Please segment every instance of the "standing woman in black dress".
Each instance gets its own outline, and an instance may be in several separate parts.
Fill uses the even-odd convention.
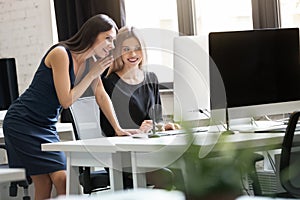
[[[3,127],[8,156],[8,161],[11,168],[25,168],[27,174],[33,181],[35,189],[35,199],[37,200],[50,198],[53,183],[59,196],[66,193],[65,155],[61,152],[47,152],[41,151],[41,144],[46,143],[59,142],[59,137],[57,133],[56,126],[60,112],[62,108],[67,108],[83,94],[89,86],[92,86],[97,102],[115,131],[116,135],[130,135],[120,127],[115,115],[113,107],[109,97],[103,87],[100,76],[105,69],[112,63],[113,59],[108,52],[114,48],[113,42],[117,32],[117,27],[114,21],[106,15],[100,14],[89,19],[73,37],[65,41],[59,43],[51,47],[42,59],[40,64],[28,89],[12,104],[8,110],[3,123]],[[81,80],[78,84],[74,85],[75,78],[81,75],[87,65],[89,66],[89,71]]]

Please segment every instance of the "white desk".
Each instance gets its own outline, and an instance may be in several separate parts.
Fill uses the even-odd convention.
[[[185,196],[182,192],[174,190],[172,191],[168,191],[161,189],[150,189],[140,188],[136,190],[126,190],[114,192],[109,192],[101,193],[100,196],[96,195],[94,196],[92,195],[85,199],[92,200],[97,200],[101,199],[110,200],[125,200],[123,199],[132,200],[154,200],[152,199],[159,200],[170,200],[168,199],[177,200],[186,200]],[[64,196],[60,196],[56,198],[50,199],[51,200],[81,200],[84,198],[80,195],[71,195],[68,197]]]
[[[25,170],[23,169],[0,169],[0,182],[12,181],[17,180],[25,180]],[[63,141],[75,140],[72,123],[58,123],[56,124],[58,135],[59,133],[60,140]],[[2,111],[0,111],[0,143],[4,143],[4,138],[2,124],[4,118],[6,113],[6,110]],[[4,152],[5,153],[0,152],[0,157],[1,155],[0,161],[2,161],[5,163],[7,162],[6,153]]]
[[[57,126],[57,130],[59,134],[61,142],[62,141],[66,141],[75,140],[75,137],[73,132],[73,128],[71,123],[57,123],[56,126]],[[4,110],[0,111],[0,143],[3,142],[3,133],[2,124],[7,111],[8,110]]]
[[[26,169],[14,168],[0,168],[0,183],[13,181],[24,180],[26,179],[25,170]]]
[[[56,125],[58,134],[59,136],[61,141],[72,141],[76,139],[74,134],[73,129],[72,123],[57,123]]]
[[[47,151],[63,151],[66,153],[67,161],[67,195],[72,194],[76,194],[80,193],[78,186],[79,185],[78,174],[78,166],[94,166],[109,167],[110,177],[110,186],[112,190],[119,190],[123,189],[122,172],[122,166],[128,166],[131,164],[125,161],[126,157],[122,152],[118,152],[116,147],[115,142],[121,141],[122,137],[116,137],[115,139],[111,138],[103,138],[83,140],[71,141],[54,143],[42,144],[42,150]]]
[[[68,141],[75,140],[75,136],[74,135],[72,123],[56,123],[57,131],[59,135],[61,141]],[[3,143],[4,141],[3,129],[4,128],[0,127],[0,143]]]
[[[139,169],[141,167],[165,167],[171,164],[181,156],[189,146],[191,144],[199,147],[199,158],[203,158],[207,157],[209,153],[216,154],[230,150],[250,150],[254,152],[280,148],[283,140],[284,133],[239,133],[227,136],[224,137],[223,145],[216,145],[220,135],[217,133],[197,133],[193,138],[189,138],[189,140],[180,140],[181,135],[174,138],[167,136],[159,138],[139,139],[128,139],[117,144],[120,150],[131,152],[132,169],[133,171],[133,179],[135,187],[145,187],[146,181],[143,168]],[[294,135],[294,144],[300,146],[300,132]]]
[[[206,156],[208,152],[212,152],[223,151],[218,146],[214,146],[218,138],[218,134],[204,133],[195,134],[192,140],[186,140],[189,138],[185,135],[168,136],[157,138],[141,139],[137,139],[130,137],[122,137],[100,138],[87,140],[46,144],[42,144],[42,150],[47,151],[65,151],[67,156],[67,166],[68,176],[67,186],[68,194],[73,193],[70,183],[74,184],[78,183],[78,176],[72,177],[72,171],[73,166],[80,166],[84,165],[93,166],[101,166],[105,165],[114,168],[116,172],[129,163],[124,163],[122,152],[130,152],[132,165],[134,186],[135,188],[140,187],[144,187],[146,183],[144,173],[134,173],[139,172],[137,167],[161,167],[174,161],[181,156],[191,143],[200,147],[201,155]],[[283,139],[284,133],[241,133],[239,134],[231,135],[224,137],[224,143],[233,144],[228,146],[235,149],[252,149],[255,151],[279,148]],[[122,181],[120,173],[115,173],[117,176],[111,173],[112,185],[117,190],[122,185],[114,185],[116,181],[120,183]],[[295,134],[294,141],[298,143],[300,140],[300,134]]]
[[[75,138],[72,125],[71,123],[57,123],[57,130],[60,138],[62,142],[63,141],[75,140]],[[0,153],[0,163],[7,163],[7,159],[6,152],[3,150],[1,150]],[[0,143],[4,143],[4,138],[3,131],[2,127],[0,127]]]
[[[0,124],[1,124],[6,114],[7,110],[0,110]]]
[[[17,168],[0,168],[0,199],[10,199],[9,195],[8,197],[9,191],[9,186],[10,182],[15,181],[19,181],[26,180],[26,178],[25,169]]]

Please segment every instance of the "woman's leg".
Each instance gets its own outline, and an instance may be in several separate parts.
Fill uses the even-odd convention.
[[[57,171],[49,174],[52,181],[56,189],[57,195],[65,195],[66,193],[66,172],[63,170],[59,170],[61,171]]]
[[[42,200],[50,198],[51,194],[52,186],[52,182],[49,175],[47,174],[43,174],[39,175],[35,175],[31,176],[32,181],[33,181],[35,192],[35,200]]]

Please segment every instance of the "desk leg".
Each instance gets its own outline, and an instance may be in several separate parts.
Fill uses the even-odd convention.
[[[80,194],[78,172],[78,167],[74,166],[71,166],[71,154],[69,151],[67,154],[66,152],[67,166],[67,173],[66,190],[66,196],[69,196],[71,194]]]
[[[112,165],[109,169],[110,179],[110,186],[113,192],[114,191],[119,190],[123,190],[123,182],[122,165],[122,161],[121,152],[116,152],[118,153],[112,153]]]
[[[136,188],[141,187],[145,188],[146,186],[146,174],[143,172],[138,172],[137,167],[138,169],[137,164],[136,154],[135,152],[131,152],[131,157],[132,169],[133,185],[134,189],[138,189]]]

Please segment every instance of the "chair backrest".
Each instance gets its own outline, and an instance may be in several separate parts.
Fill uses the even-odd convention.
[[[80,98],[76,101],[70,106],[70,111],[74,121],[75,128],[76,130],[74,131],[77,136],[78,139],[86,139],[103,137],[102,132],[101,134],[100,119],[100,113],[98,105],[94,96],[89,96],[91,97],[84,97]]]
[[[296,163],[291,163],[291,155],[293,144],[293,140],[296,127],[297,124],[300,116],[300,111],[298,111],[291,114],[285,134],[282,145],[280,161],[280,180],[281,184],[286,190],[290,194],[295,197],[300,197],[300,186],[294,184],[292,180],[296,177],[294,176],[299,176],[299,171],[300,162]],[[299,166],[294,166],[296,165],[294,164],[299,165]],[[298,174],[295,174],[295,172],[298,173]]]

